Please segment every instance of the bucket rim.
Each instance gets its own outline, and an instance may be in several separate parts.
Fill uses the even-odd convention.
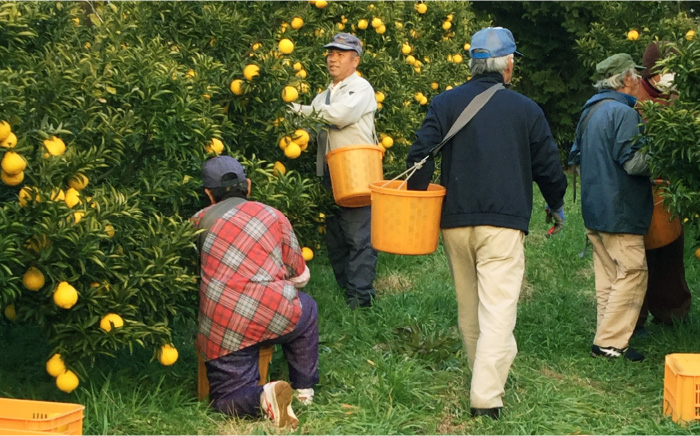
[[[357,145],[351,145],[345,146],[329,151],[326,155],[326,160],[330,156],[338,154],[341,152],[356,150],[366,149],[375,150],[381,152],[384,156],[385,152],[379,145],[365,144],[359,144]]]
[[[395,186],[403,184],[406,181],[400,180],[384,180],[376,182],[370,183],[369,187],[371,192],[382,194],[397,196],[427,198],[444,197],[446,194],[446,189],[442,186],[438,184],[430,183],[427,190],[424,191],[420,190],[403,190],[395,189]]]

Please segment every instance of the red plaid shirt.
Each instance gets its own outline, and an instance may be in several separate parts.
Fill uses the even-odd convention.
[[[247,201],[227,211],[213,224],[201,248],[201,275],[198,348],[209,361],[260,342],[289,333],[295,328],[301,316],[301,305],[296,288],[287,279],[304,273],[305,265],[296,236],[289,221],[280,211],[259,202]],[[196,213],[192,219],[196,227],[209,207]]]

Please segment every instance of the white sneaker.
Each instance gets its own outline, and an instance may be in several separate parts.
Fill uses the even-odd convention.
[[[299,401],[302,405],[310,405],[313,403],[314,393],[314,388],[307,388],[305,389],[296,389],[295,395]]]
[[[281,428],[289,425],[294,427],[298,425],[298,420],[293,411],[291,405],[293,395],[293,391],[290,384],[285,381],[277,381],[268,383],[263,386],[263,392],[261,395],[261,408],[273,422],[275,426]]]

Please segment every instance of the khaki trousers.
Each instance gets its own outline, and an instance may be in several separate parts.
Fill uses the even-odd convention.
[[[597,301],[597,327],[593,344],[602,347],[614,347],[622,350],[627,347],[641,309],[647,287],[648,275],[643,235],[608,233],[587,229],[587,236],[592,243]]]
[[[513,332],[516,323],[517,305],[522,284],[525,263],[524,252],[524,233],[518,230],[487,226],[477,226],[448,229],[443,229],[443,238],[450,268],[455,285],[458,307],[458,322],[472,373],[469,405],[473,408],[489,408],[502,407],[506,379],[517,352],[517,346]]]

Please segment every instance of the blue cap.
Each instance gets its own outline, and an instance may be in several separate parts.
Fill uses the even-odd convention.
[[[472,59],[482,59],[505,56],[511,54],[518,56],[522,56],[522,54],[516,51],[516,45],[512,34],[508,29],[501,27],[487,27],[477,32],[472,36],[469,53]]]
[[[361,42],[358,38],[351,34],[347,33],[337,33],[334,37],[332,42],[327,44],[322,47],[327,48],[336,48],[342,50],[351,51],[349,50],[355,51],[358,55],[362,55],[362,46]]]
[[[210,189],[232,186],[246,180],[246,176],[244,168],[235,158],[225,155],[220,155],[206,160],[202,166],[202,177],[204,187]]]

